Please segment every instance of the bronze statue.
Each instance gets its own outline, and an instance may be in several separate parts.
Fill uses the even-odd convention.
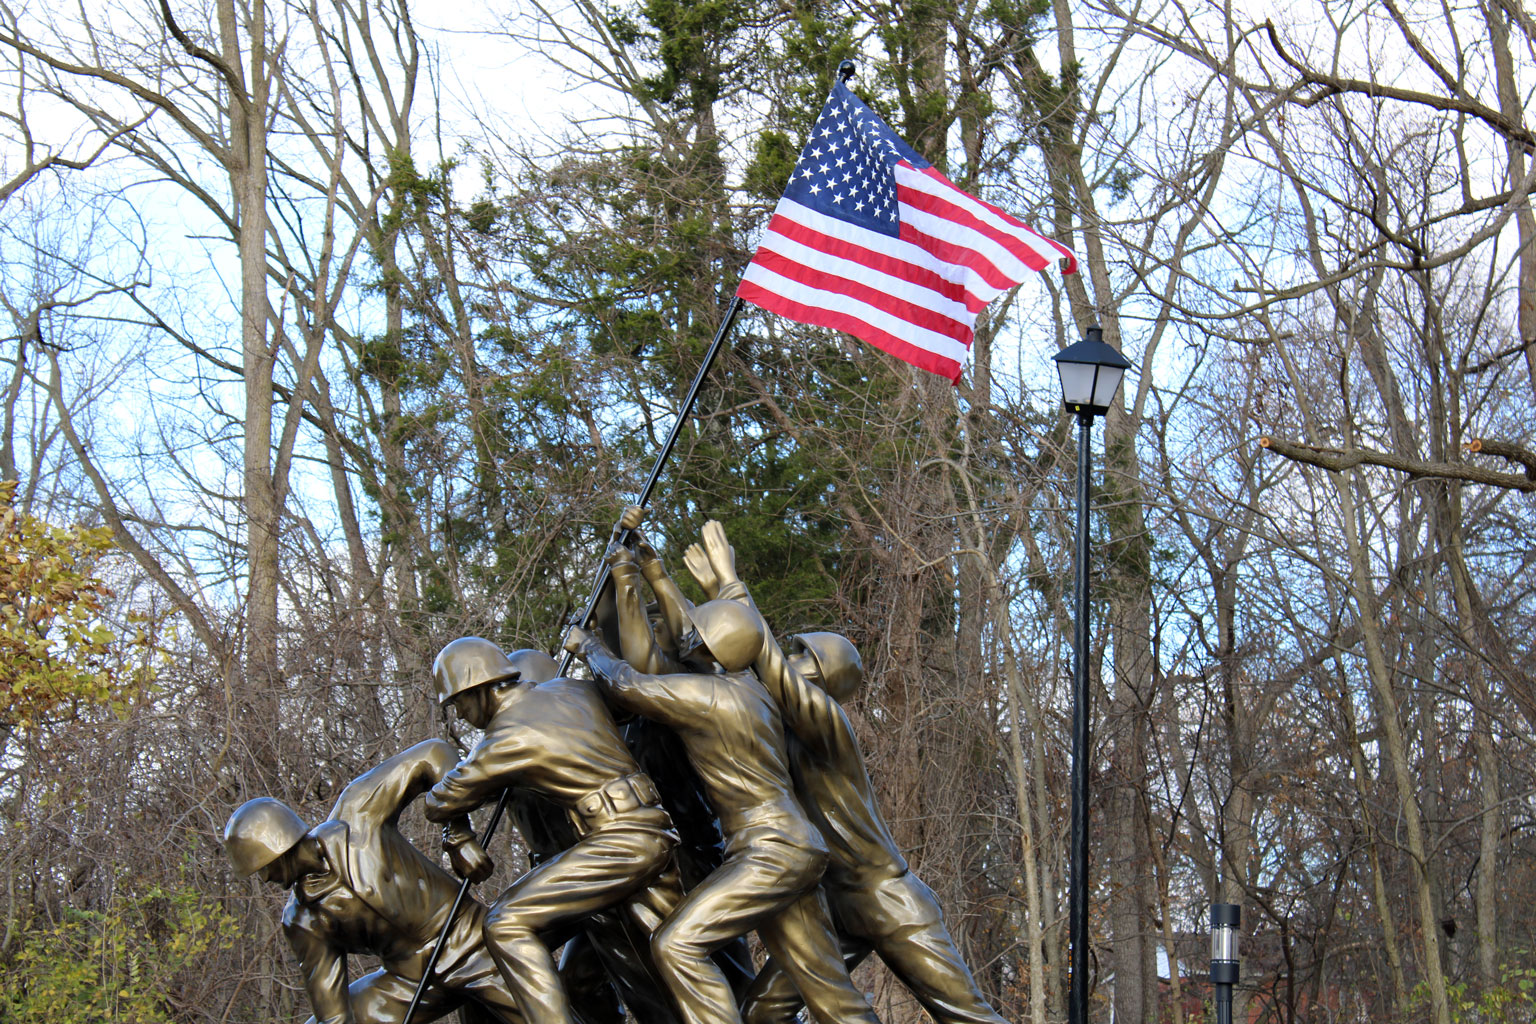
[[[626,1010],[641,1024],[677,1024],[672,1001],[661,989],[649,956],[649,933],[639,932],[625,915],[611,908],[589,916],[561,950],[558,970],[574,1016],[582,1024],[624,1024]],[[508,810],[527,846],[532,867],[563,852],[579,840],[575,828],[564,811],[536,793],[519,787],[509,794]],[[521,682],[544,682],[559,675],[559,665],[540,651],[525,649],[506,657]],[[480,652],[501,659],[500,649],[480,647]],[[545,935],[547,945],[555,946],[563,935]],[[604,603],[612,620],[612,589]],[[754,978],[750,973],[740,984],[742,993]]]
[[[678,660],[701,667],[662,674],[640,672],[612,653],[600,638],[574,626],[565,645],[586,662],[610,699],[617,705],[672,728],[678,735],[726,834],[725,861],[688,894],[657,931],[652,944],[654,961],[666,980],[686,1024],[741,1021],[729,985],[708,954],[755,927],[764,944],[787,969],[812,1012],[822,1024],[879,1023],[864,998],[848,978],[817,885],[825,865],[826,846],[793,797],[778,710],[760,683],[748,671],[764,641],[758,615],[731,601],[714,601],[695,608],[667,609],[668,587],[655,588],[668,620],[678,622]],[[609,552],[616,563],[626,560],[621,550]]]
[[[686,629],[686,608],[692,607],[672,582],[655,550],[639,530],[646,511],[638,506],[628,506],[616,525],[607,555],[612,586],[611,621],[602,622],[601,635],[615,638],[624,661],[640,671],[654,673],[678,670],[675,638]],[[623,725],[625,741],[641,766],[656,782],[680,839],[675,855],[685,891],[695,887],[724,862],[724,840],[715,814],[677,736],[669,728],[637,715]],[[738,1004],[757,974],[744,936],[715,951],[711,958],[724,974]],[[639,583],[643,577],[660,596],[655,617],[649,616]],[[633,555],[624,549],[621,540],[627,534],[632,538]]]
[[[439,699],[485,735],[470,753],[432,788],[425,803],[428,818],[447,821],[469,812],[511,785],[539,795],[561,809],[575,830],[576,843],[538,863],[510,886],[490,908],[484,923],[485,941],[529,1024],[569,1024],[573,1014],[544,934],[557,946],[560,932],[607,908],[616,908],[627,926],[647,938],[676,905],[682,894],[671,855],[677,840],[656,789],[631,756],[603,699],[590,681],[548,677],[552,661],[540,652],[520,652],[510,659],[486,639],[464,638],[445,646],[433,666]],[[530,661],[543,658],[538,671],[526,671],[513,661]]]
[[[440,740],[428,740],[390,758],[346,786],[327,820],[310,830],[289,807],[272,798],[247,801],[231,815],[224,833],[224,846],[238,876],[256,875],[292,891],[281,923],[297,959],[318,1024],[398,1024],[405,1013],[455,897],[459,883],[407,841],[396,826],[402,809],[451,770],[457,758],[451,746]],[[522,1020],[481,937],[486,908],[468,899],[450,931],[432,983],[417,1010],[416,1021],[430,1021],[469,1003],[505,1024],[517,1024]],[[445,828],[445,841],[456,869],[468,877],[488,877],[492,865],[475,843],[466,818],[454,817]],[[349,954],[374,954],[383,966],[348,985],[346,963]]]
[[[882,818],[854,730],[839,702],[853,697],[863,680],[863,667],[856,648],[836,633],[809,633],[794,637],[795,654],[787,658],[759,615],[764,641],[753,667],[781,710],[788,729],[788,757],[799,801],[827,841],[831,857],[822,883],[852,965],[875,951],[939,1024],[1005,1024],[980,992],[944,924],[942,912],[931,890],[910,870]],[[703,547],[690,547],[685,562],[708,596],[735,601],[759,613],[735,570],[734,553],[719,522],[710,521],[703,530]],[[749,1024],[790,1024],[800,1007],[788,966],[775,955],[768,961],[747,995],[743,1012]]]

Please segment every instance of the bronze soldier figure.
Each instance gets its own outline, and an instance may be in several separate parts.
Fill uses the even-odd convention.
[[[289,807],[272,798],[247,801],[231,815],[224,833],[224,845],[238,876],[257,875],[292,892],[281,922],[296,956],[318,1024],[397,1024],[403,1018],[456,894],[458,883],[405,839],[396,826],[402,809],[449,771],[457,758],[451,746],[440,740],[428,740],[390,758],[350,783],[341,793],[328,820],[310,830]],[[517,1024],[522,1020],[481,937],[486,908],[471,900],[462,907],[438,963],[436,975],[417,1010],[417,1021],[431,1021],[469,1002],[505,1024]],[[474,840],[466,818],[456,818],[444,831],[455,867],[469,877],[487,877],[492,866]],[[384,966],[347,986],[346,958],[350,953],[379,955]]]
[[[932,891],[910,870],[881,815],[854,730],[839,702],[852,698],[863,681],[862,661],[852,643],[836,633],[809,633],[794,637],[794,656],[787,658],[759,615],[765,641],[755,663],[756,672],[781,709],[789,730],[788,753],[797,796],[827,841],[831,857],[822,883],[853,967],[874,950],[939,1024],[1005,1024],[980,992],[943,921],[942,912]],[[758,610],[735,571],[734,555],[721,524],[712,520],[703,530],[703,548],[691,547],[685,561],[707,594]],[[749,1024],[790,1024],[801,1005],[784,964],[775,956],[766,964],[746,996],[744,1014]]]
[[[562,949],[558,969],[575,1018],[583,1024],[624,1024],[626,1009],[640,1024],[677,1024],[671,999],[663,992],[649,957],[649,932],[640,932],[620,909],[610,907],[587,918]],[[528,789],[520,788],[511,792],[507,809],[524,839],[533,867],[559,854],[577,843],[579,837],[565,811]],[[484,668],[488,678],[511,670],[521,682],[544,682],[559,676],[559,665],[544,652],[525,648],[504,657],[498,648],[491,646],[459,645],[464,654],[492,659]],[[546,934],[546,944],[553,948],[564,935]],[[740,985],[743,993],[753,977],[749,975]]]
[[[686,609],[692,606],[668,576],[654,548],[638,529],[646,514],[641,506],[629,506],[616,524],[607,557],[613,588],[614,622],[602,634],[617,636],[621,657],[636,670],[653,674],[679,670],[675,639],[687,628]],[[695,887],[724,861],[724,841],[714,812],[678,738],[669,728],[638,715],[623,725],[624,738],[640,765],[657,784],[681,840],[675,854],[685,892]],[[745,938],[741,936],[714,952],[712,958],[725,976],[738,1003],[757,974]],[[649,616],[640,585],[643,576],[659,596],[656,617]],[[627,531],[632,537],[633,555],[618,542]]]
[[[578,837],[574,845],[543,860],[512,884],[490,908],[484,924],[485,941],[529,1024],[569,1024],[573,1013],[542,934],[573,926],[598,911],[614,906],[642,937],[649,937],[682,896],[671,854],[677,840],[656,789],[632,758],[602,697],[590,681],[561,678],[522,681],[513,663],[493,644],[479,638],[462,638],[444,647],[433,667],[439,699],[485,735],[469,754],[434,786],[425,803],[428,818],[447,821],[474,809],[512,785],[543,797],[566,814]]]
[[[759,616],[735,603],[717,601],[685,610],[686,624],[679,639],[680,660],[701,656],[718,665],[718,671],[642,673],[614,655],[599,638],[573,627],[565,646],[584,659],[614,704],[671,727],[679,736],[726,834],[725,862],[687,895],[654,936],[652,952],[687,1024],[741,1021],[729,985],[708,955],[753,928],[790,975],[811,1011],[822,1024],[879,1024],[865,999],[849,980],[816,885],[825,866],[826,846],[793,797],[778,711],[764,688],[746,669],[756,657],[763,641]]]

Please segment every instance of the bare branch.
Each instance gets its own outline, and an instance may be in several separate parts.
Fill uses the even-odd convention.
[[[1282,60],[1308,84],[1320,86],[1321,90],[1308,97],[1295,100],[1303,107],[1311,107],[1339,93],[1351,93],[1418,104],[1447,112],[1465,114],[1482,121],[1507,138],[1536,147],[1536,133],[1507,117],[1499,111],[1468,97],[1444,96],[1324,73],[1311,68],[1291,56],[1282,45],[1272,21],[1266,21],[1265,26],[1271,45]]]
[[[1431,478],[1454,479],[1525,492],[1536,492],[1536,476],[1498,472],[1463,463],[1426,462],[1394,454],[1365,449],[1343,450],[1289,442],[1270,437],[1260,437],[1259,445],[1293,461],[1340,473],[1363,465],[1377,466],[1402,472],[1413,478]],[[1505,454],[1505,449],[1517,449],[1517,446],[1481,441],[1477,449],[1490,454]],[[1536,465],[1536,455],[1518,448],[1532,461],[1527,465]],[[1499,451],[1490,450],[1490,445],[1499,446]]]

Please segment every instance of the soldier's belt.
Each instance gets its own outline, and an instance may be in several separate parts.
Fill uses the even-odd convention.
[[[608,783],[579,798],[570,811],[570,819],[581,835],[585,835],[623,815],[641,808],[659,806],[660,794],[653,782],[643,773],[636,773]]]

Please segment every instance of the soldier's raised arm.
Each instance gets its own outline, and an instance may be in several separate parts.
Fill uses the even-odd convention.
[[[641,573],[650,586],[656,597],[660,612],[673,637],[682,637],[691,626],[688,613],[693,606],[667,573],[662,559],[643,534],[636,533],[635,557]]]
[[[506,786],[508,775],[523,771],[533,763],[527,749],[503,750],[493,734],[485,737],[432,787],[426,798],[424,809],[428,820],[443,822],[467,813],[496,798]]]
[[[711,519],[702,530],[701,559],[691,547],[687,563],[691,569],[707,564],[712,579],[698,581],[708,591],[713,588],[718,599],[735,601],[749,608],[762,620],[763,644],[754,664],[756,674],[780,708],[786,724],[804,744],[828,756],[845,753],[852,738],[851,729],[845,728],[846,717],[837,701],[822,688],[808,681],[792,666],[736,571],[734,552],[720,523]]]
[[[373,827],[394,822],[409,803],[441,780],[455,765],[457,757],[453,747],[442,739],[429,739],[393,755],[347,785],[340,795],[330,815],[332,819],[347,821],[353,827]]]
[[[700,712],[706,710],[711,698],[709,677],[690,674],[659,675],[640,672],[611,652],[600,638],[574,625],[566,636],[565,649],[573,653],[588,665],[600,689],[617,705],[657,722],[674,727],[688,722]]]
[[[613,584],[621,655],[628,664],[640,671],[653,674],[679,671],[679,668],[655,636],[647,613],[640,583],[642,576],[631,550],[612,544],[607,557]]]
[[[451,745],[440,739],[429,739],[392,756],[353,781],[344,789],[331,813],[331,819],[346,821],[352,829],[360,834],[383,827],[395,827],[401,812],[417,797],[441,781],[455,766],[457,757]],[[430,819],[443,822],[442,847],[449,855],[457,872],[478,881],[489,875],[492,865],[487,855],[479,847],[466,809],[461,813]]]

